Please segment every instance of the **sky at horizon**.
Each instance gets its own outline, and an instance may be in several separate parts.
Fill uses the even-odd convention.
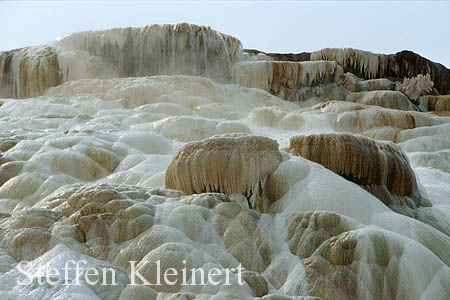
[[[0,51],[29,46],[39,45],[52,42],[59,36],[78,31],[106,29],[115,27],[140,26],[155,24],[166,24],[186,22],[201,25],[207,25],[221,32],[235,36],[243,43],[244,48],[258,49],[267,52],[290,52],[294,53],[317,50],[328,47],[350,47],[378,53],[393,53],[403,50],[411,50],[427,58],[450,67],[450,1],[85,1],[0,1],[0,18],[2,22],[0,29]]]

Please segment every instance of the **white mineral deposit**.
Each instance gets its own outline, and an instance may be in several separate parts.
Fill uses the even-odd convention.
[[[0,299],[115,300],[179,299],[349,300],[450,300],[450,95],[450,70],[415,53],[380,54],[349,48],[328,48],[291,57],[245,49],[246,41],[204,26],[184,23],[110,29],[72,33],[47,44],[0,52],[0,256]]]

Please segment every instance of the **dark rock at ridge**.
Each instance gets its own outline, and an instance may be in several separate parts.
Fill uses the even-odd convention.
[[[408,50],[404,50],[393,54],[376,54],[379,58],[378,71],[376,78],[387,78],[396,81],[402,81],[405,77],[410,78],[421,74],[425,75],[429,73],[437,91],[442,94],[450,94],[450,69],[448,69],[443,65],[425,58],[418,54]],[[295,54],[293,53],[265,53],[265,52],[253,49],[244,49],[245,52],[255,55],[262,53],[279,61],[307,61],[311,59],[311,53],[305,52]],[[348,66],[344,68],[344,72],[350,72],[361,78],[370,79],[361,70],[358,65],[355,69],[355,67]]]
[[[254,49],[244,49],[244,52],[254,55],[256,55],[260,53],[262,53],[272,58],[277,61],[295,61],[293,62],[309,61],[310,59],[311,53],[307,52],[303,52],[295,54],[296,53],[265,53],[265,52]]]
[[[431,79],[434,83],[434,87],[442,94],[450,94],[450,69],[447,69],[444,65],[432,61],[425,58],[420,55],[408,50],[404,50],[395,54],[385,55],[386,60],[384,65],[379,64],[379,72],[380,76],[390,78],[397,80],[401,80],[406,77],[411,78],[420,74],[430,74]],[[383,73],[381,68],[385,68]]]

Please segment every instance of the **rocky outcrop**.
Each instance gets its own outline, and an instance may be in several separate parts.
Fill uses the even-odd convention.
[[[327,48],[318,51],[312,52],[310,58],[312,61],[323,60],[336,61],[339,65],[343,67],[346,72],[351,72],[362,78],[371,79],[377,78],[378,72],[379,59],[377,55],[368,51],[361,50],[349,48]]]
[[[266,177],[274,171],[281,162],[281,154],[278,150],[278,143],[274,140],[263,137],[240,134],[217,136],[197,142],[188,143],[176,153],[166,172],[165,183],[166,188],[181,190],[187,194],[210,192],[216,192],[228,194],[241,194],[248,198],[256,209],[263,211],[263,207],[256,207],[262,204],[262,184]]]
[[[84,246],[84,253],[97,258],[105,260],[115,245],[134,238],[138,235],[152,226],[154,214],[154,206],[144,204],[141,199],[146,199],[161,192],[156,191],[148,193],[143,189],[130,186],[119,186],[107,184],[101,185],[88,185],[76,184],[65,188],[63,193],[56,192],[45,199],[45,208],[61,212],[69,221],[71,225],[65,231],[70,231],[74,240]],[[179,191],[171,194],[175,196],[182,195]]]
[[[57,41],[54,46],[32,47],[0,52],[0,97],[9,98],[27,98],[41,96],[48,88],[56,86],[65,81],[82,79],[95,78],[137,77],[155,75],[195,75],[208,77],[220,82],[231,82],[231,66],[240,60],[242,55],[241,44],[238,39],[218,32],[208,27],[183,23],[174,25],[154,25],[141,28],[121,28],[99,31],[92,31],[75,33],[64,37]]]
[[[410,78],[386,77],[383,65],[386,59],[384,55],[349,48],[339,49],[327,49],[314,52],[308,57],[304,55],[300,57],[278,56],[255,51],[245,52],[249,57],[248,61],[236,64],[233,68],[234,82],[247,87],[259,88],[283,99],[291,101],[305,101],[311,99],[320,101],[335,100],[355,101],[355,96],[349,95],[349,92],[363,92],[388,91],[382,94],[389,97],[389,101],[365,101],[374,99],[362,99],[362,103],[403,110],[418,110],[415,105],[420,106],[419,96],[437,92],[433,88],[434,84],[429,73],[419,75]],[[405,96],[394,97],[394,90],[400,92]],[[324,61],[334,62],[337,66],[323,64]],[[302,58],[306,58],[312,61],[298,61]]]
[[[208,27],[182,23],[174,25],[155,25],[138,28],[133,27],[75,33],[65,37],[58,41],[58,45],[62,46],[67,49],[87,51],[91,55],[101,57],[116,68],[120,77],[130,77],[169,74],[198,75],[212,78],[221,82],[231,81],[231,66],[240,59],[241,51],[241,44],[238,39],[218,32]]]
[[[44,199],[40,208],[32,208],[16,211],[10,215],[0,215],[0,253],[2,257],[1,272],[11,270],[19,262],[38,258],[37,262],[52,263],[53,259],[65,261],[74,257],[85,260],[88,265],[97,264],[104,267],[112,267],[124,277],[125,285],[129,280],[130,261],[135,261],[145,279],[155,283],[157,273],[155,261],[159,261],[162,273],[169,268],[176,268],[180,275],[182,268],[202,268],[206,272],[213,266],[220,269],[233,267],[241,264],[245,271],[242,275],[244,283],[237,292],[241,298],[266,295],[269,291],[267,280],[263,274],[270,262],[272,254],[270,244],[265,232],[258,224],[261,215],[234,202],[224,194],[206,194],[185,196],[181,191],[158,189],[147,189],[129,185],[99,184],[69,184]],[[133,299],[145,299],[158,292],[178,293],[182,287],[180,279],[176,285],[164,284],[148,287],[147,297],[141,298],[133,287],[128,288],[120,284],[110,287],[116,289],[110,292],[99,286],[88,287],[98,294],[103,294],[102,300],[114,295],[113,299],[119,299],[119,294],[124,294],[123,299],[130,299],[127,295],[137,296]],[[206,293],[222,295],[218,298],[228,298],[225,291],[218,290],[226,282],[222,281],[216,289]],[[44,292],[49,299],[53,299],[58,289],[51,289]],[[233,285],[237,286],[237,278],[235,274],[229,275]],[[186,281],[192,279],[192,273],[188,272]],[[82,281],[80,289],[87,288]],[[60,262],[56,267],[62,270]],[[68,279],[72,280],[71,272]],[[207,245],[205,249],[201,245]]]
[[[408,215],[415,215],[412,211],[420,206],[431,206],[429,202],[421,197],[418,191],[415,174],[409,164],[409,160],[399,147],[391,143],[379,142],[368,138],[346,134],[320,134],[322,135],[299,136],[292,137],[287,151],[294,155],[301,156],[318,163],[349,180],[358,184],[373,194],[391,208],[396,211]]]
[[[307,275],[310,281],[312,294],[327,299],[348,300],[363,299],[401,299],[406,293],[405,289],[398,280],[398,275],[400,264],[397,258],[402,256],[405,250],[405,245],[401,240],[392,239],[382,232],[367,232],[348,231],[335,236],[323,243],[312,256],[304,260]],[[367,284],[359,285],[359,278],[368,266],[367,276],[373,279]],[[363,234],[368,234],[364,238]]]
[[[344,232],[351,230],[351,227],[347,224],[346,220],[339,215],[331,212],[320,212],[299,212],[289,214],[286,220],[286,238],[288,242],[290,251],[295,255],[303,259],[311,256],[320,245],[330,238],[338,235]]]
[[[25,209],[14,212],[3,225],[2,231],[2,237],[0,245],[5,248],[8,254],[17,261],[27,260],[27,261],[35,259],[43,254],[54,246],[54,241],[52,241],[52,232],[55,227],[54,223],[56,223],[63,215],[59,212],[55,212],[43,209]]]
[[[312,108],[315,110],[319,110],[330,118],[331,125],[333,129],[339,132],[349,132],[361,134],[375,139],[384,140],[395,141],[399,131],[406,129],[411,129],[426,126],[432,126],[447,123],[449,118],[442,117],[427,113],[414,111],[403,111],[395,109],[384,108],[356,103],[340,101],[329,101],[329,102],[318,104]]]
[[[404,50],[395,54],[380,56],[383,57],[379,66],[379,76],[382,77],[390,78],[397,81],[403,80],[403,78],[411,78],[423,73],[423,75],[430,74],[432,80],[437,91],[442,94],[450,94],[450,70],[441,64],[429,60],[411,51]]]
[[[221,74],[226,74],[228,63],[222,35],[216,33],[217,42],[204,43],[210,29],[181,24],[85,33],[64,38],[54,47],[63,83],[49,89],[39,98],[21,99],[0,99],[0,299],[81,299],[86,300],[211,299],[310,300],[316,299],[361,300],[448,299],[450,288],[450,217],[448,209],[450,189],[450,119],[423,112],[428,104],[430,109],[445,110],[447,97],[422,95],[412,78],[403,92],[418,91],[417,112],[408,96],[392,88],[397,82],[387,79],[363,79],[372,74],[371,54],[349,50],[346,61],[335,58],[348,68],[366,75],[343,73],[343,67],[337,61],[279,62],[270,55],[261,54],[245,57],[254,70],[248,77],[266,90],[216,82],[207,77],[204,57],[217,55],[217,61],[207,63],[225,67]],[[116,285],[86,283],[87,267],[113,268],[116,274]],[[64,264],[70,260],[81,261],[80,285],[63,285]],[[214,284],[207,273],[214,269],[229,273],[230,284]],[[131,261],[152,286],[131,285]],[[28,261],[34,283],[23,286],[18,280],[26,279],[18,270],[19,263]],[[28,93],[21,83],[29,85],[34,63],[23,65],[26,82],[19,76],[21,93]],[[157,277],[164,277],[169,268],[178,272],[177,282],[156,284]],[[140,71],[153,70],[169,75],[117,78],[121,76],[138,76]],[[292,154],[279,150],[279,145],[288,146],[290,137],[301,134],[309,136],[293,138],[288,149]],[[392,141],[399,144],[377,142],[351,133]],[[316,100],[299,102],[313,97],[319,100],[342,99],[314,105]],[[285,101],[268,93],[273,92],[297,100]],[[239,284],[236,268],[240,265],[245,269]],[[178,71],[202,76],[173,75],[173,65]],[[68,280],[76,279],[70,262]],[[44,284],[48,272],[52,279],[57,284]],[[182,284],[182,270],[186,270],[187,284]],[[203,269],[207,283],[200,283]],[[321,134],[344,131],[348,134]],[[53,276],[55,267],[61,276]]]
[[[395,86],[395,83],[385,78],[381,79],[377,79],[363,80],[360,78],[349,72],[340,74],[338,81],[338,84],[342,86],[346,89],[352,92],[376,91],[383,90],[394,90]]]
[[[311,53],[307,52],[297,53],[299,54],[289,53],[266,53],[262,51],[254,49],[245,49],[244,52],[248,54],[251,58],[251,56],[255,56],[259,54],[263,54],[271,58],[275,61],[292,61],[296,62],[309,61],[311,56]]]
[[[350,220],[341,215],[326,211],[312,212],[307,212],[292,212],[286,217],[285,234],[291,253],[302,259],[311,295],[325,299],[352,300],[361,299],[404,299],[404,297],[415,298],[416,289],[405,285],[405,276],[409,271],[405,269],[401,260],[418,250],[414,244],[407,240],[403,240],[397,236],[391,236],[388,232],[374,229],[353,229]],[[442,264],[438,263],[433,265],[427,274],[434,276],[434,272],[441,272]],[[413,254],[411,260],[417,259]],[[441,285],[443,279],[438,279]],[[361,282],[364,277],[364,283]]]
[[[286,100],[293,101],[304,101],[315,96],[320,96],[310,92],[311,88],[328,84],[335,83],[342,72],[342,68],[335,62],[320,61],[294,62],[268,61],[248,61],[235,64],[233,67],[233,75],[235,83],[248,87],[263,89],[274,95]],[[329,90],[326,94],[328,96],[333,92]]]
[[[381,91],[373,91],[365,92],[349,93],[346,98],[346,101],[359,103],[367,105],[371,105],[394,109],[398,110],[411,111],[415,111],[419,109],[408,99],[406,95],[397,91],[383,90]]]
[[[427,103],[427,107],[429,111],[443,112],[450,111],[450,95],[445,95],[443,96],[425,96],[423,97]]]
[[[411,78],[405,78],[402,84],[397,82],[396,89],[406,95],[410,99],[416,103],[421,95],[425,95],[432,92],[434,83],[431,80],[429,74],[425,76],[420,74],[415,77]]]
[[[42,95],[44,91],[51,87],[58,85],[62,82],[62,76],[59,65],[57,50],[53,47],[48,46],[41,48],[23,48],[4,52],[0,52],[0,97],[7,98],[23,98],[36,97]]]
[[[387,78],[396,81],[400,81],[406,78],[411,78],[420,75],[430,75],[436,89],[442,94],[450,94],[450,70],[438,63],[433,62],[411,51],[402,51],[392,55],[376,54],[366,51],[347,48],[329,48],[311,53],[311,60],[331,60],[336,61],[343,67],[345,72],[351,72],[359,77],[367,79],[380,78]]]
[[[275,60],[286,61],[330,60],[336,61],[344,68],[344,72],[350,72],[361,78],[367,79],[380,78],[386,78],[395,81],[403,81],[404,78],[411,78],[420,74],[424,75],[429,74],[437,91],[442,94],[450,94],[450,70],[441,64],[429,60],[411,51],[406,50],[392,54],[387,55],[383,54],[376,54],[366,51],[348,48],[328,48],[310,53],[306,52],[295,54],[264,53]],[[246,50],[244,51],[252,54],[262,53],[257,50]]]

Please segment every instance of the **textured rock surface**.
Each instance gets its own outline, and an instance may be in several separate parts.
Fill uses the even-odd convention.
[[[322,243],[333,237],[350,230],[350,226],[346,224],[346,221],[337,214],[326,212],[306,212],[302,213],[293,213],[289,215],[286,221],[287,223],[287,237],[290,251],[295,255],[303,259],[311,256]]]
[[[450,70],[441,64],[429,60],[411,51],[405,51],[407,50],[393,54],[384,56],[384,58],[379,66],[380,77],[394,78],[397,80],[401,80],[404,78],[411,78],[421,74],[423,75],[430,74],[432,80],[436,89],[442,94],[450,94],[450,87],[449,83],[450,79]]]
[[[395,83],[385,78],[381,79],[377,79],[363,80],[360,78],[349,72],[343,73],[339,76],[338,83],[344,87],[348,90],[352,92],[374,91],[377,90],[394,90],[395,86]]]
[[[320,84],[334,83],[343,70],[334,62],[319,61],[315,62],[290,62],[268,61],[259,61],[257,62],[244,62],[233,65],[233,76],[235,82],[243,86],[262,89],[285,100],[296,101],[301,101],[308,100],[302,94],[301,87],[307,87],[316,86]]]
[[[415,77],[411,78],[405,78],[403,83],[395,85],[397,90],[403,93],[410,99],[416,103],[420,96],[425,95],[432,92],[434,83],[431,81],[429,73],[425,76],[420,74]]]
[[[317,53],[337,61],[311,61],[312,55],[248,53],[238,56],[239,41],[205,27],[178,24],[78,33],[64,38],[52,48],[25,48],[2,53],[2,82],[7,81],[7,93],[29,93],[43,97],[23,99],[0,99],[0,299],[110,300],[149,299],[236,299],[309,300],[342,299],[449,300],[450,279],[450,121],[446,96],[437,96],[446,71],[427,61],[416,64],[413,56],[400,60],[356,50],[328,50]],[[201,268],[206,273],[214,268],[224,271],[243,266],[241,285],[236,270],[229,274],[231,284],[196,284],[130,285],[133,260],[144,276],[154,284],[159,271]],[[420,96],[414,103],[394,87],[405,79],[414,77],[418,74],[429,74],[436,85],[430,95]],[[113,268],[117,285],[89,284],[84,278],[88,267]],[[83,260],[80,285],[63,285],[64,265],[71,260]],[[254,89],[231,83],[231,66],[240,58],[250,62],[235,65],[245,69]],[[56,78],[42,68],[55,52],[63,83],[47,90],[51,84],[41,78]],[[293,149],[322,165],[279,149],[289,148],[291,136],[303,136]],[[24,286],[16,280],[25,279],[18,266],[24,264],[34,283]],[[46,284],[45,272],[60,271],[56,285]],[[411,79],[408,86],[413,93],[424,94]],[[296,97],[299,101],[286,101],[271,94],[276,89],[279,97]],[[137,77],[148,72],[163,72],[168,75]],[[181,190],[165,189],[166,178]],[[76,280],[73,268],[68,275],[70,282]],[[380,142],[351,133],[392,142]],[[171,75],[175,72],[202,76]],[[18,91],[9,89],[11,80]],[[8,56],[17,64],[6,63]],[[186,280],[195,279],[189,271]]]
[[[219,136],[197,142],[187,144],[176,153],[166,172],[165,184],[166,188],[182,190],[187,194],[210,192],[218,192],[231,195],[236,193],[241,194],[248,198],[254,196],[258,197],[257,193],[265,179],[276,169],[281,162],[281,154],[278,150],[278,142],[264,137],[236,134]]]
[[[403,93],[395,91],[370,91],[368,92],[364,92],[352,93],[348,94],[345,100],[351,102],[355,102],[368,105],[373,105],[382,107],[395,109],[409,111],[413,111],[418,110],[417,108]]]
[[[358,133],[375,139],[384,140],[395,141],[399,131],[403,130],[443,124],[448,123],[449,119],[444,116],[438,116],[427,113],[411,111],[402,111],[394,109],[383,108],[356,103],[337,101],[332,101],[314,106],[314,113],[318,110],[329,118],[332,128],[339,132],[349,132]]]
[[[4,52],[0,52],[0,97],[9,98],[25,98],[34,97],[42,95],[44,91],[51,87],[58,85],[62,82],[62,74],[60,71],[57,52],[54,47],[47,46],[42,48],[23,48]]]
[[[446,95],[444,96],[425,96],[424,99],[425,99],[427,103],[427,107],[429,111],[433,111],[440,112],[450,111],[450,95]]]
[[[240,59],[241,51],[241,42],[235,38],[215,31],[208,27],[182,23],[174,25],[154,25],[141,28],[118,28],[109,30],[74,33],[59,40],[57,44],[69,49],[86,51],[91,55],[98,56],[115,66],[118,70],[120,77],[142,76],[169,74],[199,75],[213,78],[220,81],[229,81],[231,77],[231,66]]]
[[[259,54],[262,54],[267,56],[271,58],[275,61],[296,61],[300,62],[305,61],[309,61],[310,59],[311,54],[307,52],[297,53],[299,54],[289,53],[266,53],[259,50],[253,49],[244,49],[244,52],[249,54],[251,56],[255,56]]]
[[[3,261],[4,267],[11,269],[16,262],[43,257],[47,251],[55,247],[63,257],[74,251],[82,255],[102,260],[104,266],[113,266],[127,278],[129,270],[129,260],[137,261],[139,266],[143,266],[141,273],[151,282],[155,281],[157,275],[153,262],[159,260],[163,271],[170,267],[175,267],[181,272],[183,258],[188,261],[187,267],[224,268],[241,264],[245,267],[245,290],[233,292],[240,297],[255,295],[262,296],[268,294],[268,284],[261,274],[270,262],[271,250],[267,238],[258,224],[260,215],[239,205],[223,194],[205,194],[185,197],[181,191],[139,188],[135,186],[110,184],[76,184],[63,187],[43,200],[40,208],[27,209],[14,213],[4,221],[0,222],[1,241],[0,249],[8,254]],[[181,287],[179,284],[174,286],[168,285],[145,287],[132,287],[118,286],[116,292],[97,286],[89,287],[102,299],[115,299],[122,295],[126,300],[145,292],[147,297],[158,292],[178,293]],[[226,296],[226,285],[225,292],[219,287],[208,293]],[[54,297],[55,291],[47,291],[47,297]],[[232,282],[237,280],[236,275],[231,275]],[[198,291],[194,285],[192,292]]]
[[[450,70],[441,64],[429,60],[411,51],[406,50],[392,54],[387,55],[383,54],[374,54],[367,51],[363,51],[355,49],[329,48],[310,53],[306,52],[294,54],[265,53],[276,60],[285,61],[333,60],[337,57],[341,61],[344,68],[344,72],[351,72],[359,77],[367,79],[374,78],[386,78],[397,81],[403,81],[404,78],[411,78],[421,74],[423,75],[430,74],[431,79],[434,83],[434,87],[442,94],[450,94]],[[245,51],[251,53],[261,53],[261,51],[255,50],[246,50]]]
[[[345,72],[351,72],[359,77],[368,79],[375,78],[387,78],[399,81],[405,78],[411,78],[420,75],[430,74],[431,78],[437,90],[441,93],[446,94],[450,93],[449,83],[450,79],[450,70],[438,63],[433,62],[411,51],[402,51],[395,54],[386,55],[382,54],[376,54],[366,51],[348,48],[329,48],[311,53],[311,60],[332,60],[336,61],[343,67]]]
[[[323,134],[321,135],[299,136],[292,137],[287,151],[294,155],[301,156],[318,163],[349,180],[358,184],[365,188],[394,210],[409,215],[415,215],[409,209],[415,209],[422,205],[431,206],[427,200],[422,199],[418,192],[415,175],[405,154],[394,144],[378,142],[368,138],[346,134]]]
[[[56,86],[65,81],[92,78],[105,78],[130,77],[170,74],[198,75],[212,78],[220,82],[231,82],[231,69],[233,64],[240,60],[242,53],[240,41],[233,37],[218,32],[208,27],[182,23],[174,25],[155,25],[138,28],[129,27],[98,31],[79,32],[63,37],[56,42],[55,46],[32,47],[0,52],[0,97],[11,98],[27,98],[41,96],[48,88]]]
[[[348,72],[349,71],[363,78],[368,78],[370,79],[377,78],[378,72],[379,59],[377,55],[368,51],[361,50],[349,48],[328,48],[313,52],[312,52],[310,57],[312,61],[322,60],[326,60],[335,61],[341,66]]]

